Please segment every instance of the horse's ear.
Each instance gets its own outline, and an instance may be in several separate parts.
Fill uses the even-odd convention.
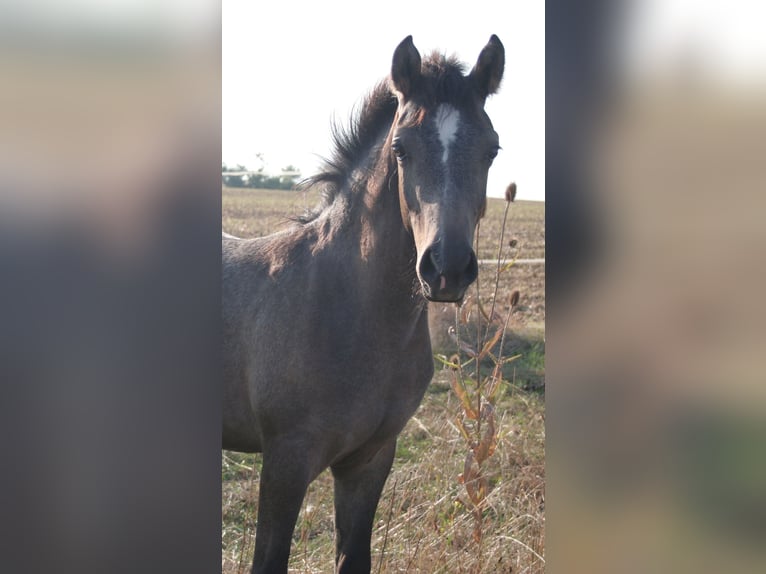
[[[421,73],[421,57],[418,51],[415,47],[411,35],[405,38],[397,47],[394,53],[392,62],[391,77],[393,88],[402,95],[405,99],[411,96],[415,89],[419,80]]]
[[[493,34],[487,44],[482,50],[479,56],[476,64],[470,73],[469,77],[474,84],[481,98],[486,99],[489,95],[493,94],[498,90],[503,74],[505,62],[505,53],[503,45],[497,36]]]

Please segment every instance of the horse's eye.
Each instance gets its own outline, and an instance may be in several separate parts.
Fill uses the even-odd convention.
[[[492,161],[496,158],[498,154],[500,149],[501,149],[500,146],[496,146],[491,149],[487,154],[487,160],[491,162]]]
[[[402,160],[406,157],[406,153],[404,148],[401,142],[395,139],[392,143],[391,148],[393,152],[397,159]]]

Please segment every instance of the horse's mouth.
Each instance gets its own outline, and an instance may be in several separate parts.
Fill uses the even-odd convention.
[[[452,289],[454,288],[448,288],[442,276],[440,284],[437,288],[433,288],[427,281],[420,280],[423,295],[429,302],[448,303],[462,303],[464,298],[466,289],[462,288]]]
[[[431,302],[440,303],[455,303],[461,305],[464,299],[464,295],[462,295],[457,298],[438,298],[434,297],[426,296],[426,299]]]

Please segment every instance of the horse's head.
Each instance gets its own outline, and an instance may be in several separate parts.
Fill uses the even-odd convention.
[[[485,99],[498,89],[504,69],[504,47],[494,34],[481,52],[476,64],[467,77],[452,63],[436,58],[423,62],[410,36],[401,42],[393,56],[391,83],[398,99],[398,110],[388,143],[398,165],[399,198],[404,224],[413,234],[417,252],[417,275],[429,301],[459,302],[478,273],[478,261],[472,247],[476,225],[485,212],[488,170],[499,149],[498,136],[484,110]]]

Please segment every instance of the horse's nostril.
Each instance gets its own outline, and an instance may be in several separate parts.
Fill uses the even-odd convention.
[[[461,250],[458,245],[454,247],[446,253],[430,247],[426,249],[421,258],[418,272],[431,300],[448,301],[453,301],[458,299],[469,285],[474,282],[478,275],[478,262],[475,254],[469,246]]]
[[[429,257],[432,267],[433,265],[434,270],[438,272],[439,270],[439,265],[437,260],[435,254],[434,250],[429,250]]]
[[[432,283],[437,279],[439,275],[438,265],[433,250],[429,247],[421,259],[419,269],[421,277],[427,282]]]
[[[478,262],[475,253],[471,251],[468,264],[464,271],[465,277],[469,280],[469,284],[477,278],[478,274]]]

